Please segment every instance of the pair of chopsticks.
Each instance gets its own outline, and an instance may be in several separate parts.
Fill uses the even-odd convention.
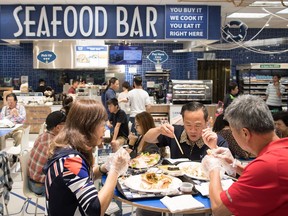
[[[182,154],[183,156],[184,154],[184,153],[182,149],[178,140],[177,139],[175,134],[174,133],[174,138],[178,146],[178,147],[180,150]]]

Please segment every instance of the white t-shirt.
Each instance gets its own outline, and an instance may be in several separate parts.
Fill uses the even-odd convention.
[[[141,89],[134,89],[128,92],[128,98],[130,105],[130,117],[135,117],[136,115],[137,114],[146,111],[146,105],[147,105],[151,104],[150,99],[148,94],[145,90]]]
[[[129,102],[119,102],[119,105],[122,110],[127,114],[130,114],[130,106]],[[118,101],[125,98],[128,98],[128,92],[122,92],[120,93],[119,93],[118,97]]]
[[[277,88],[274,84],[269,84],[266,90],[266,95],[268,95],[268,97],[266,103],[267,105],[274,106],[282,106],[282,100],[280,95],[280,98],[277,94],[277,90],[278,86]],[[280,91],[281,95],[285,92],[285,86],[281,85],[278,87],[280,87]]]

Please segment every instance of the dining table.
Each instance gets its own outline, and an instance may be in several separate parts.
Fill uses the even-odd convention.
[[[129,200],[119,191],[117,187],[114,189],[114,193],[113,198],[116,200],[121,202],[132,206],[132,210],[134,207],[143,209],[151,211],[158,212],[164,214],[173,213],[159,200],[163,197],[156,197],[136,199]],[[203,204],[205,206],[202,208],[198,208],[184,211],[180,211],[176,213],[178,214],[190,214],[188,215],[198,214],[202,213],[206,215],[210,215],[212,213],[210,201],[209,197],[205,196],[202,196],[200,193],[196,195],[190,195],[195,199]],[[101,181],[104,186],[107,176],[103,175]]]

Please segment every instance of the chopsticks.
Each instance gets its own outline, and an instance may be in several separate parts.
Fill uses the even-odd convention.
[[[184,153],[182,149],[178,140],[177,139],[175,134],[174,133],[174,138],[178,146],[178,147],[180,150],[182,154],[183,156],[184,154]]]

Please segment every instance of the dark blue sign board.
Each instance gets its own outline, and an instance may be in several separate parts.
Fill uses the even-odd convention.
[[[221,19],[219,6],[180,5],[0,5],[0,38],[3,39],[154,39],[164,39],[168,38],[181,39],[220,39],[220,27]]]
[[[168,56],[165,51],[157,50],[151,52],[150,53],[147,57],[148,59],[149,60],[154,63],[157,64],[161,64],[168,60]]]
[[[41,52],[37,55],[37,59],[41,62],[47,64],[53,62],[56,58],[56,54],[54,52],[50,51],[43,51]]]

